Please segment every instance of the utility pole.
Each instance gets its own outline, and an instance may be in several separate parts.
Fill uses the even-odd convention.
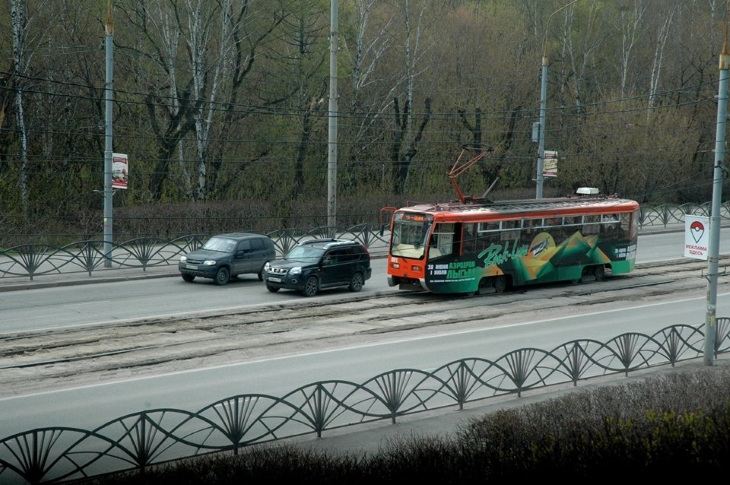
[[[541,79],[540,117],[539,122],[539,136],[538,155],[536,181],[536,199],[543,199],[544,167],[544,155],[545,135],[546,113],[547,79],[548,60],[547,55],[547,44],[546,42],[544,53],[542,58]]]
[[[104,178],[104,198],[103,221],[104,249],[104,266],[108,268],[112,266],[112,257],[113,223],[112,206],[113,202],[112,175],[112,120],[113,78],[113,37],[112,0],[108,0],[108,7],[105,30],[106,63],[105,106],[105,131]]]
[[[705,334],[704,363],[708,366],[714,365],[715,344],[716,336],[716,313],[719,249],[721,222],[720,212],[722,197],[724,147],[725,141],[728,97],[727,87],[728,83],[729,56],[728,51],[728,26],[726,17],[725,33],[723,46],[719,61],[719,81],[715,154],[713,181],[713,192],[710,219],[710,230],[708,250],[708,283]]]
[[[338,0],[331,0],[331,23],[330,46],[330,81],[329,104],[328,177],[328,227],[333,228],[337,225],[336,206],[337,174],[337,77],[338,70],[337,65],[338,37]]]
[[[546,117],[547,90],[548,76],[548,64],[547,39],[550,21],[555,14],[579,1],[573,0],[572,2],[554,11],[549,17],[545,28],[544,49],[542,58],[541,79],[540,116],[539,123],[538,154],[536,180],[536,199],[543,199],[544,169],[545,135]]]

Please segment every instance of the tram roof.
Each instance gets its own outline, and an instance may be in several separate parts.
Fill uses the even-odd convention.
[[[636,201],[610,196],[589,197],[581,196],[571,196],[558,198],[512,200],[478,203],[463,203],[459,201],[453,201],[445,203],[423,203],[401,208],[405,210],[432,213],[445,213],[462,214],[471,213],[512,214],[516,215],[523,214],[543,213],[547,211],[556,211],[560,213],[567,213],[573,211],[580,213],[585,213],[595,210],[602,212],[607,212],[612,208],[621,207],[622,211],[639,209],[639,205]]]

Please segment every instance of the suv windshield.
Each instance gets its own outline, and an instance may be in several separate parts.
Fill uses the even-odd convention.
[[[286,260],[293,260],[311,262],[316,262],[320,259],[324,252],[324,250],[319,248],[308,246],[297,246],[290,251],[284,258]]]
[[[229,239],[217,237],[213,237],[204,244],[203,249],[208,250],[223,252],[231,252],[235,249],[236,243]]]

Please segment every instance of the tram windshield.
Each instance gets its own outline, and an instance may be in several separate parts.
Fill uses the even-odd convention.
[[[392,256],[420,259],[424,256],[431,226],[433,222],[432,216],[423,214],[403,213],[397,213],[394,215],[393,228],[390,250]]]

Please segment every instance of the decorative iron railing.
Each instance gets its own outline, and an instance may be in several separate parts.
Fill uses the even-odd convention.
[[[687,325],[666,327],[652,335],[625,333],[604,343],[594,340],[573,340],[548,351],[535,348],[523,348],[504,355],[494,361],[480,358],[466,358],[446,364],[431,372],[414,369],[398,369],[377,375],[362,383],[335,380],[316,382],[296,389],[282,397],[259,394],[240,394],[212,403],[195,412],[171,408],[141,411],[120,417],[91,430],[66,427],[37,428],[0,439],[0,483],[57,483],[126,470],[139,470],[183,458],[218,452],[236,453],[241,447],[311,434],[320,437],[328,430],[386,420],[395,423],[399,417],[427,411],[454,407],[461,410],[465,404],[511,394],[521,397],[524,392],[562,384],[577,386],[579,381],[606,376],[624,374],[659,366],[672,365],[703,356],[705,337],[701,328]],[[718,318],[715,337],[715,357],[730,350],[730,318]]]
[[[145,270],[149,267],[175,265],[180,256],[198,248],[209,238],[210,234],[191,234],[171,240],[162,240],[155,238],[138,238],[118,243],[109,243],[110,251],[106,250],[106,243],[101,240],[87,240],[74,242],[61,247],[44,244],[24,244],[0,250],[0,277],[29,277],[31,281],[37,276],[70,272],[85,272],[89,274],[108,268],[135,268]],[[358,240],[371,250],[373,257],[386,256],[388,235],[383,232],[383,225],[361,224],[349,227],[325,226],[307,230],[301,229],[282,229],[266,234],[274,240],[279,255],[285,254],[289,249],[303,240],[315,237],[332,237]],[[710,216],[710,203],[700,204],[664,205],[641,205],[640,227],[682,225],[686,214]],[[725,221],[730,221],[730,201],[721,206],[721,218]]]
[[[119,243],[111,243],[109,253],[105,247],[105,242],[100,240],[88,240],[76,242],[60,247],[43,244],[27,244],[16,246],[0,251],[0,277],[29,277],[31,281],[37,276],[63,273],[84,272],[90,275],[95,271],[102,271],[107,267],[118,269],[143,269],[159,266],[176,265],[180,256],[201,247],[210,236],[203,234],[193,234],[180,237],[170,241],[162,241],[155,238],[139,238]],[[309,230],[291,229],[278,230],[267,234],[275,243],[278,255],[282,255],[301,241],[312,238],[331,237],[358,240],[370,249],[373,256],[384,256],[387,245],[387,237],[380,232],[380,228],[367,224],[363,224],[346,228],[320,227]]]

